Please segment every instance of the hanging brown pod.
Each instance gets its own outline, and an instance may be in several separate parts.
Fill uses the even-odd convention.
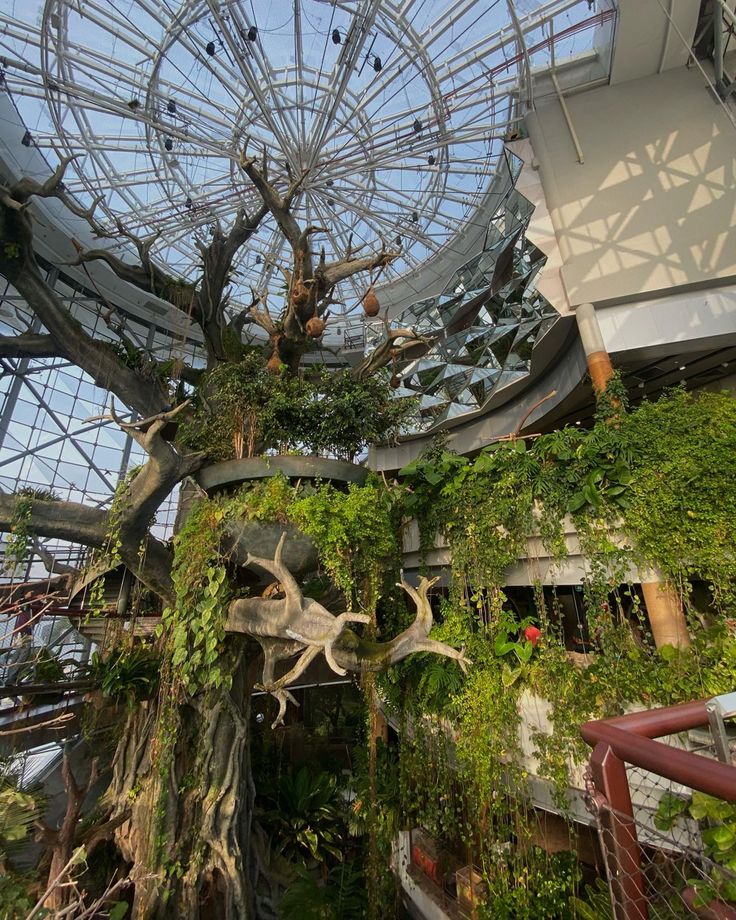
[[[402,383],[401,378],[396,375],[393,375],[390,380],[390,384],[392,388],[397,389],[400,387]]]
[[[272,374],[277,375],[281,374],[282,361],[279,355],[278,350],[274,350],[266,366],[267,370]]]
[[[365,315],[372,318],[378,316],[380,309],[380,304],[372,286],[371,286],[364,297],[362,302]]]
[[[321,318],[314,316],[305,323],[305,330],[308,336],[312,338],[317,339],[321,337],[325,331],[326,325],[325,321]]]

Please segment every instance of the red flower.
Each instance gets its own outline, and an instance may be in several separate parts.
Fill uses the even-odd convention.
[[[527,627],[524,631],[525,638],[532,643],[533,647],[537,645],[542,636],[540,629],[533,625]]]

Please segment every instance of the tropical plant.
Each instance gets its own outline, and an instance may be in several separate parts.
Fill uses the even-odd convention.
[[[364,875],[353,863],[345,861],[328,870],[324,876],[319,876],[302,866],[297,867],[295,877],[283,895],[279,904],[279,920],[359,920],[365,915],[367,903],[366,898],[367,894]]]
[[[29,833],[36,821],[40,820],[43,812],[43,800],[37,796],[17,788],[16,784],[11,776],[6,776],[0,782],[0,860],[28,838]]]
[[[118,647],[104,658],[97,650],[93,654],[87,672],[88,676],[99,685],[104,695],[116,702],[126,700],[130,703],[150,699],[157,689],[160,664],[160,656],[153,648],[140,644],[129,647]]]
[[[344,826],[340,797],[335,777],[323,772],[313,772],[305,765],[293,776],[287,772],[281,773],[276,782],[265,788],[261,797],[262,823],[271,836],[274,848],[289,861],[300,862],[306,859],[325,865],[343,859],[342,842]]]

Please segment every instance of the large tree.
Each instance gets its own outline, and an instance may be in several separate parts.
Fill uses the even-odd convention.
[[[373,673],[417,651],[436,652],[467,664],[461,652],[428,638],[432,623],[425,579],[417,589],[402,580],[402,586],[416,606],[416,619],[410,627],[384,644],[370,640],[371,610],[335,612],[305,596],[284,560],[284,533],[269,558],[255,552],[251,530],[231,526],[220,534],[223,552],[236,563],[274,576],[284,597],[244,597],[230,602],[225,628],[231,639],[219,647],[228,679],[207,688],[180,685],[173,705],[140,706],[132,710],[114,758],[112,780],[94,842],[113,836],[136,884],[134,917],[198,917],[203,910],[222,918],[254,916],[253,880],[263,859],[251,845],[251,792],[248,780],[248,702],[254,678],[248,639],[256,639],[263,651],[261,686],[279,701],[279,721],[290,698],[288,687],[320,653],[336,672]],[[187,449],[171,440],[171,428],[192,410],[180,381],[196,384],[202,376],[190,368],[160,366],[150,354],[132,363],[123,348],[98,340],[73,319],[39,267],[34,250],[32,211],[34,198],[57,197],[103,235],[91,209],[83,210],[67,195],[62,180],[67,160],[43,184],[28,178],[0,188],[0,271],[25,301],[45,331],[0,338],[0,355],[10,358],[61,357],[73,363],[134,416],[124,423],[113,408],[111,417],[138,443],[148,457],[109,512],[76,503],[0,494],[0,529],[10,530],[22,501],[33,534],[105,549],[92,576],[120,563],[170,611],[177,607],[173,550],[149,531],[157,509],[177,485],[207,462],[204,452]],[[339,283],[357,274],[377,271],[398,255],[385,249],[360,257],[349,248],[340,260],[328,262],[316,243],[322,228],[299,225],[291,209],[304,175],[281,183],[268,177],[265,158],[261,163],[243,153],[240,164],[263,201],[255,213],[238,212],[227,232],[217,225],[209,243],[200,245],[201,273],[194,282],[174,277],[151,256],[155,239],[139,240],[118,227],[119,235],[130,238],[130,261],[101,248],[78,251],[78,265],[103,260],[120,279],[164,299],[190,315],[202,330],[209,377],[204,405],[216,407],[218,395],[214,371],[243,358],[241,335],[245,325],[255,323],[267,333],[261,360],[273,374],[300,379],[300,364],[315,338],[320,338]],[[233,317],[227,301],[234,259],[267,214],[271,214],[291,249],[291,264],[283,269],[287,283],[283,307],[275,316],[268,307],[268,291],[254,292],[252,302]],[[387,322],[387,341],[351,370],[356,381],[372,374],[421,341],[408,330],[390,330]],[[178,660],[186,659],[203,637],[190,634]],[[170,636],[160,638],[166,669],[172,666]],[[71,833],[52,864],[59,867],[74,841]],[[293,658],[296,663],[282,676],[276,677],[276,664]],[[183,792],[184,778],[196,770],[199,783]],[[182,724],[198,739],[195,750],[185,739]],[[365,635],[350,627],[357,622],[369,626]],[[162,738],[168,738],[169,755],[161,757]],[[110,534],[115,531],[115,552],[109,557]],[[51,897],[63,900],[63,888]]]

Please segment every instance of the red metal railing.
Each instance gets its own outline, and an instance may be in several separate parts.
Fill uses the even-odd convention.
[[[709,725],[705,700],[675,706],[586,723],[581,728],[582,737],[594,749],[590,761],[590,771],[602,842],[608,860],[612,900],[616,920],[649,920],[649,902],[642,864],[642,850],[638,837],[626,765],[631,765],[726,801],[736,804],[736,767],[692,752],[675,748],[656,739]],[[736,920],[736,911],[721,900],[703,910],[695,910],[694,914],[706,917]]]

